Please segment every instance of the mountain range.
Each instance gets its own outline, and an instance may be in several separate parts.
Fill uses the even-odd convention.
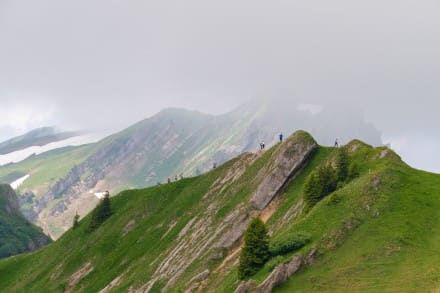
[[[81,146],[61,148],[35,156],[21,162],[0,167],[0,182],[10,183],[15,180],[28,176],[19,188],[21,208],[27,218],[43,227],[44,231],[56,239],[71,226],[72,219],[77,213],[84,216],[95,206],[98,200],[93,193],[107,190],[114,194],[122,190],[150,186],[183,177],[189,177],[203,173],[244,152],[257,150],[261,141],[270,146],[277,140],[280,133],[287,135],[298,129],[305,129],[314,135],[321,144],[330,145],[337,139],[343,143],[353,137],[357,137],[374,145],[381,145],[380,133],[372,125],[365,122],[358,113],[348,111],[343,116],[330,106],[316,111],[307,106],[285,100],[274,99],[249,102],[226,114],[215,116],[187,110],[173,108],[167,109],[124,130],[95,143]]]

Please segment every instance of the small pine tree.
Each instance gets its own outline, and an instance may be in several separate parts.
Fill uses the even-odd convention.
[[[304,185],[304,192],[303,190],[305,200],[308,207],[309,208],[313,206],[320,200],[335,190],[337,185],[337,181],[333,169],[330,165],[326,164],[319,167],[308,176]]]
[[[348,174],[349,179],[353,179],[359,176],[360,174],[359,165],[355,162],[354,162],[350,164],[349,171],[349,176]]]
[[[244,240],[244,245],[241,252],[240,259],[239,270],[238,274],[240,279],[244,279],[255,274],[266,262],[269,258],[270,254],[269,249],[269,239],[266,226],[262,220],[258,217],[252,220],[250,224],[245,233]]]
[[[348,155],[346,148],[342,147],[337,149],[336,160],[335,162],[336,166],[336,171],[337,181],[339,182],[343,182],[347,180],[348,179],[349,171],[349,167],[350,163]]]
[[[76,212],[76,214],[73,219],[73,229],[77,228],[79,225],[79,221],[80,217]]]
[[[110,217],[112,213],[111,208],[109,194],[107,193],[104,198],[100,201],[92,213],[92,216],[89,227],[89,231],[92,231],[99,227],[106,219]]]
[[[304,186],[304,197],[306,201],[309,206],[313,206],[318,201],[321,194],[322,193],[321,186],[320,186],[317,172],[312,172],[307,178],[305,183]]]

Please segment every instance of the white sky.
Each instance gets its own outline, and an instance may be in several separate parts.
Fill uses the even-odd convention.
[[[381,0],[359,1],[342,0],[280,1],[239,0],[207,1],[149,1],[83,0],[67,1],[0,0],[0,139],[40,126],[53,125],[69,128],[119,129],[151,115],[167,106],[179,106],[211,113],[223,113],[250,98],[275,95],[290,95],[306,104],[322,105],[340,102],[342,112],[350,104],[362,108],[366,116],[403,155],[408,162],[417,167],[440,172],[440,160],[436,152],[440,147],[440,119],[437,114],[440,103],[440,2],[436,0]]]

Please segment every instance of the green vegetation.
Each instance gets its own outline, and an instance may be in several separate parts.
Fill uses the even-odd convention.
[[[305,233],[289,233],[288,235],[284,235],[275,239],[271,239],[269,249],[272,256],[284,255],[298,250],[310,242],[310,235]]]
[[[112,215],[112,212],[110,202],[109,194],[107,193],[104,198],[100,201],[96,207],[91,213],[91,218],[88,229],[91,232],[99,227],[106,220]]]
[[[0,185],[0,258],[6,257],[29,251],[40,247],[50,242],[49,238],[41,232],[39,228],[27,221],[18,209],[18,203],[14,191],[7,185]]]
[[[309,182],[312,174],[336,175],[338,153],[335,149],[319,147],[301,171],[278,195],[269,208],[257,212],[248,202],[266,173],[284,143],[256,155],[245,154],[204,175],[146,189],[125,191],[110,199],[112,214],[95,231],[87,231],[92,219],[92,213],[80,221],[77,228],[69,230],[59,240],[36,252],[0,260],[0,288],[5,292],[62,292],[72,290],[79,292],[98,292],[113,282],[115,286],[110,292],[123,292],[131,290],[181,292],[196,284],[204,286],[200,291],[233,292],[241,282],[239,258],[247,250],[238,241],[227,249],[217,246],[223,235],[221,231],[233,231],[239,223],[231,220],[238,213],[245,215],[261,214],[261,219],[268,219],[265,225],[271,237],[263,246],[269,248],[248,250],[249,254],[262,251],[262,262],[249,263],[249,268],[258,263],[251,278],[259,284],[264,281],[277,266],[288,262],[297,254],[308,257],[311,250],[316,251],[313,259],[274,292],[339,292],[348,290],[358,292],[434,292],[439,288],[440,276],[440,175],[411,169],[391,150],[384,148],[374,148],[355,140],[346,147],[348,162],[344,181],[334,179],[333,190],[326,186],[327,195],[318,198],[307,212],[306,188],[313,188]],[[260,222],[252,234],[248,231],[245,238],[249,239],[265,230]],[[193,280],[207,269],[209,275],[201,282]]]
[[[75,214],[73,221],[72,228],[75,229],[79,226],[79,222],[80,216],[77,214]]]
[[[320,166],[314,171],[310,174],[305,183],[304,188],[304,197],[307,205],[307,209],[309,209],[319,202],[323,198],[328,195],[336,189],[337,185],[337,177],[336,177],[333,169],[330,164],[326,163],[326,164]]]
[[[347,180],[349,176],[349,169],[350,163],[348,155],[348,153],[345,147],[341,147],[336,150],[336,157],[335,161],[336,169],[335,167],[336,172],[336,176],[337,182],[343,182]]]
[[[258,217],[252,220],[247,229],[244,236],[244,243],[243,247],[241,251],[239,268],[238,269],[238,275],[239,279],[244,279],[253,275],[261,268],[262,268],[268,259],[270,255],[269,250],[269,238],[267,234],[267,229],[265,225],[261,219]]]
[[[313,207],[319,201],[337,189],[342,188],[347,181],[356,178],[359,174],[359,170],[358,166],[355,162],[351,162],[347,152],[346,147],[343,147],[335,149],[335,155],[317,168],[308,177],[304,186],[304,196],[307,206],[306,211]]]

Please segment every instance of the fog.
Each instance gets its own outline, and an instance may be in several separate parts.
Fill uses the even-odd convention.
[[[188,108],[214,114],[224,113],[250,99],[282,96],[316,107],[339,107],[341,113],[354,108],[383,133],[383,142],[390,143],[411,165],[440,173],[440,158],[436,151],[440,148],[439,119],[437,113],[440,103],[440,1],[373,0],[369,1],[189,1],[55,1],[41,1],[0,0],[0,118],[0,140],[39,126],[54,125],[68,129],[118,130],[170,106]]]

